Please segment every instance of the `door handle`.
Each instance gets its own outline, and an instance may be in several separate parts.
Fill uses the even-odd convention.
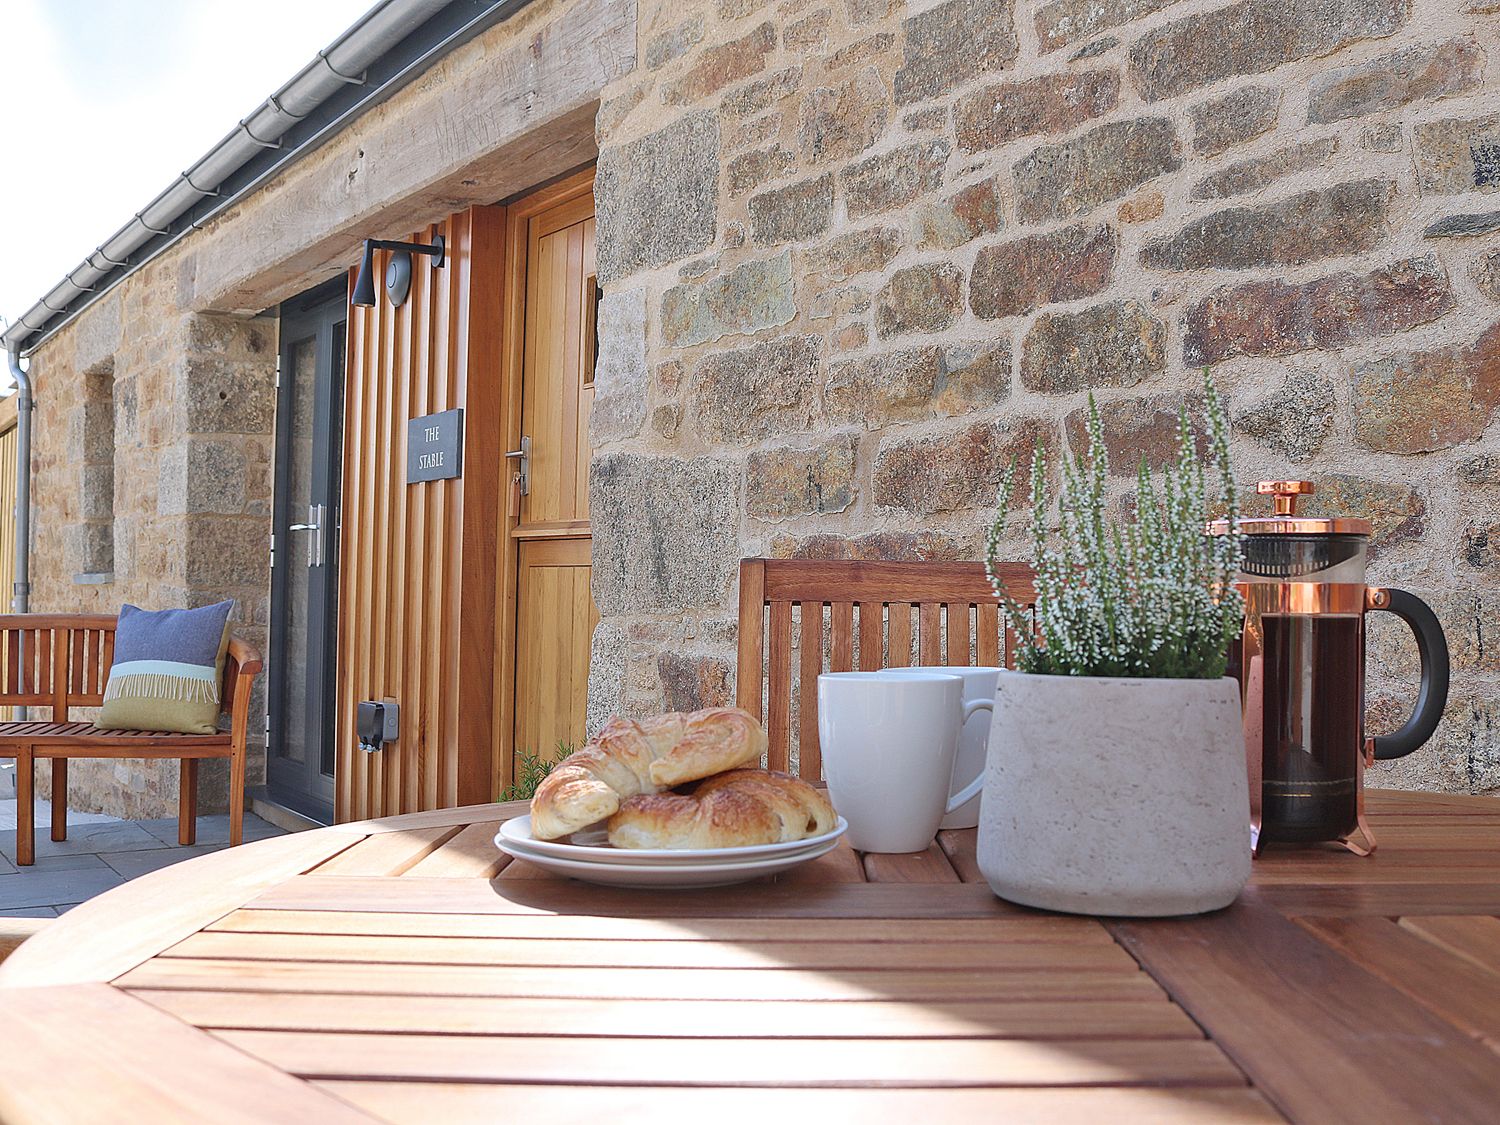
[[[309,504],[308,509],[308,522],[289,525],[288,532],[312,532],[312,539],[310,545],[308,567],[322,566],[324,561],[324,526],[327,508],[321,504]]]
[[[516,479],[519,485],[521,496],[529,495],[529,466],[531,445],[529,436],[523,435],[520,439],[520,449],[504,452],[505,459],[516,459],[518,464]]]

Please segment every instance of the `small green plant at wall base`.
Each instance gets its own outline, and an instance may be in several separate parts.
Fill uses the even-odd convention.
[[[1139,468],[1133,518],[1118,521],[1106,517],[1108,462],[1099,409],[1090,395],[1087,450],[1063,458],[1056,526],[1051,523],[1045,450],[1037,448],[1031,467],[1031,533],[1036,595],[1035,620],[1007,594],[997,575],[1000,545],[1017,476],[1014,463],[1001,483],[997,515],[986,542],[986,569],[1018,640],[1017,668],[1034,674],[1147,678],[1217,678],[1225,674],[1227,648],[1242,626],[1242,599],[1233,584],[1241,558],[1236,494],[1230,466],[1227,421],[1220,397],[1206,371],[1207,457],[1198,456],[1186,409],[1179,415],[1177,464],[1164,468],[1159,482],[1143,460]],[[1210,517],[1228,516],[1229,534],[1214,536],[1205,534]]]
[[[516,750],[514,783],[502,791],[499,801],[509,801],[530,800],[543,779],[561,762],[575,751],[576,747],[558,741],[556,756],[548,758],[529,750]]]

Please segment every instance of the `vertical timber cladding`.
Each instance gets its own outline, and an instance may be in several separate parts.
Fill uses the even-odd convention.
[[[346,397],[339,621],[336,810],[339,821],[480,802],[491,799],[496,541],[501,412],[500,363],[505,214],[501,207],[475,207],[408,237],[422,243],[441,233],[446,239],[446,266],[435,270],[423,256],[414,257],[410,297],[393,309],[380,282],[374,308],[350,308]],[[407,484],[406,445],[409,419],[457,408],[464,410],[463,471],[460,477]],[[387,698],[400,704],[400,737],[373,754],[359,749],[354,720],[358,701]],[[375,257],[376,278],[383,278],[387,255]]]

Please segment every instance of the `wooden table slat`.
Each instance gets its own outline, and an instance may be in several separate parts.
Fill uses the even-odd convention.
[[[1297,1121],[1481,1121],[1493,1117],[1500,1070],[1492,1053],[1397,990],[1357,966],[1249,893],[1226,911],[1190,920],[1112,922],[1110,928],[1178,1003],[1183,1005],[1280,1111]]]
[[[224,1125],[251,1125],[273,1121],[315,1121],[323,1125],[364,1125],[376,1119],[336,1098],[222,1043],[214,1037],[102,983],[9,990],[5,996],[6,1044],[0,1052],[0,1121],[103,1122],[127,1120],[190,1125],[210,1121]],[[174,1060],[187,1065],[163,1067],[162,1060]]]
[[[510,861],[510,857],[498,851],[494,843],[501,822],[497,820],[480,822],[466,826],[404,872],[404,877],[492,878]]]
[[[722,1089],[527,1084],[497,1085],[466,1083],[317,1081],[313,1083],[397,1125],[494,1125],[501,1105],[505,1121],[631,1122],[651,1120],[682,1122],[697,1120],[747,1122],[780,1121],[857,1122],[861,1125],[910,1125],[914,1122],[939,1122],[943,1125],[1157,1125],[1263,1125],[1284,1120],[1252,1089],[1215,1087],[896,1090],[773,1088],[737,1089],[728,1094]]]
[[[438,826],[369,836],[321,864],[315,871],[329,876],[397,877],[406,872],[465,830],[456,826]]]
[[[120,987],[291,991],[299,989],[355,994],[377,992],[389,995],[467,995],[638,999],[935,1000],[970,999],[1157,999],[1161,991],[1148,974],[1048,969],[995,971],[965,971],[888,968],[824,971],[785,969],[631,969],[574,967],[569,969],[417,964],[396,967],[341,962],[265,961],[163,957],[150,961],[119,978]]]
[[[1463,916],[1440,916],[1405,916],[1398,924],[1430,942],[1492,973],[1500,974],[1500,918],[1479,915]]]
[[[1372,787],[1368,783],[1365,792],[1366,808],[1369,813],[1379,817],[1396,813],[1406,816],[1441,815],[1458,815],[1468,817],[1497,815],[1493,798],[1475,798],[1467,795],[1420,792]]]
[[[554,879],[505,882],[503,877],[492,883],[469,879],[406,879],[388,882],[367,879],[310,874],[287,880],[244,904],[256,909],[277,909],[449,913],[566,913],[601,916],[672,917],[686,912],[698,917],[862,918],[938,918],[995,917],[1030,913],[1026,908],[1000,901],[987,886],[967,884],[846,884],[842,885],[754,884],[676,894],[645,894],[629,889],[601,887]]]
[[[1077,1041],[783,1038],[756,1040],[596,1038],[584,1052],[572,1037],[440,1036],[389,1033],[287,1032],[225,1030],[212,1034],[251,1055],[298,1076],[350,1078],[428,1078],[440,1080],[612,1083],[625,1085],[963,1087],[1083,1085],[1244,1085],[1244,1078],[1215,1045],[1203,1040],[1097,1040]]]
[[[674,917],[644,918],[533,914],[448,914],[241,909],[205,927],[206,932],[438,936],[455,937],[547,938],[602,941],[729,941],[740,943],[792,940],[804,943],[826,941],[875,943],[917,941],[925,943],[985,941],[1114,944],[1101,922],[1093,918],[1035,913],[982,918],[893,919],[871,918],[803,918],[791,919]]]
[[[870,883],[955,883],[962,881],[935,840],[924,851],[904,854],[867,854],[862,857],[865,875]]]
[[[977,832],[973,830],[945,830],[938,833],[937,842],[962,882],[984,884],[984,877],[979,868],[976,853]]]
[[[1139,972],[1134,960],[1117,945],[980,942],[956,943],[886,942],[874,950],[868,942],[761,942],[750,944],[698,941],[659,941],[647,942],[550,939],[257,934],[200,932],[163,953],[167,957],[349,962],[385,965],[413,963],[542,967],[841,969],[868,968],[875,952],[886,966],[974,971],[1032,969],[1060,969],[1078,971]]]
[[[1300,925],[1358,965],[1453,1024],[1478,1037],[1500,1040],[1500,976],[1429,942],[1386,918],[1299,918]]]
[[[464,827],[480,822],[500,821],[529,813],[529,802],[523,801],[501,802],[432,810],[369,820],[355,821],[333,826],[328,831],[345,831],[360,835],[371,835],[389,832],[400,832],[437,827]]]
[[[1311,886],[1286,885],[1256,886],[1261,901],[1289,916],[1406,916],[1430,914],[1445,915],[1473,914],[1488,915],[1500,914],[1500,879],[1492,883],[1476,882],[1472,883],[1414,881],[1379,885],[1362,884],[1351,874],[1346,882]]]
[[[840,840],[838,846],[830,853],[773,876],[773,882],[780,884],[861,883],[866,880],[860,856],[848,843],[846,837]]]
[[[200,1027],[278,1030],[384,1031],[418,1033],[640,1037],[775,1038],[793,1027],[801,1038],[1083,1038],[1202,1039],[1201,1029],[1176,1005],[1165,999],[1129,1001],[876,1001],[812,1004],[790,1001],[664,1001],[452,996],[426,996],[395,1005],[388,996],[290,992],[237,992],[140,989],[131,994]]]

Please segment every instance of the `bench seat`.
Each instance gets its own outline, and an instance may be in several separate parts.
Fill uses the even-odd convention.
[[[133,753],[119,756],[160,757],[176,757],[184,750],[201,749],[209,752],[201,756],[213,756],[211,748],[219,749],[221,756],[226,756],[233,746],[230,732],[206,734],[104,729],[87,722],[10,721],[0,723],[0,743],[27,743],[35,747],[35,757],[46,757],[45,748],[50,745],[81,745],[128,749]],[[151,754],[152,749],[161,749],[161,754]]]
[[[0,615],[0,706],[50,709],[51,719],[0,721],[0,758],[15,758],[17,778],[17,865],[24,866],[34,863],[34,770],[37,759],[50,761],[52,777],[52,840],[66,840],[68,761],[73,758],[120,759],[175,759],[179,761],[179,843],[192,845],[196,838],[198,762],[203,759],[224,758],[230,762],[230,843],[237,846],[242,840],[247,740],[252,683],[262,667],[259,652],[239,638],[229,637],[220,688],[221,712],[229,718],[228,730],[204,734],[104,729],[70,718],[71,709],[101,707],[113,660],[116,617],[91,614]]]

